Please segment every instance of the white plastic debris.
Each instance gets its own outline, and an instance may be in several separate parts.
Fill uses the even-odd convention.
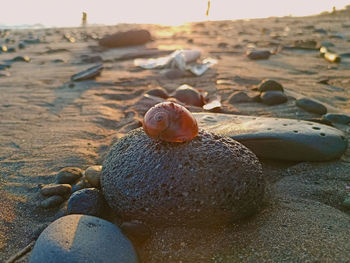
[[[182,71],[190,70],[194,75],[198,76],[202,75],[206,71],[213,65],[218,62],[214,59],[204,59],[200,64],[195,62],[200,58],[201,54],[199,50],[176,50],[168,56],[156,58],[146,59],[135,59],[134,62],[135,66],[138,66],[145,69],[153,69],[172,68],[176,68]]]

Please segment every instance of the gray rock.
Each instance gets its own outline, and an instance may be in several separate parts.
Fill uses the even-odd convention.
[[[263,104],[270,105],[276,105],[284,103],[289,99],[287,97],[283,92],[279,91],[265,91],[267,92],[263,92],[260,97]]]
[[[119,32],[118,32],[114,34],[105,36],[101,39],[99,41],[99,45],[109,48],[120,47],[138,45],[142,45],[146,43],[151,40],[151,34],[146,30],[129,30],[131,31]]]
[[[72,186],[69,184],[50,184],[42,187],[41,192],[41,194],[45,196],[60,195],[60,196],[65,195],[70,193]]]
[[[250,50],[252,51],[247,51],[246,56],[250,59],[255,60],[259,60],[268,59],[270,57],[271,53],[269,50]]]
[[[40,262],[53,263],[71,262],[78,263],[92,262],[99,263],[134,263],[138,262],[137,256],[132,244],[121,232],[118,227],[111,223],[102,219],[96,217],[83,215],[69,215],[60,218],[49,225],[40,235],[34,247],[29,260],[30,263],[42,263]]]
[[[270,79],[266,79],[262,81],[261,81],[258,86],[258,91],[262,92],[271,91],[279,91],[283,92],[284,90],[282,85],[278,82],[274,80]]]
[[[46,209],[49,208],[57,207],[58,206],[64,202],[64,198],[63,197],[58,195],[53,195],[55,196],[51,196],[42,201],[40,204],[41,207]]]
[[[296,100],[296,105],[304,110],[309,112],[318,114],[323,115],[327,113],[327,108],[322,104],[313,100],[307,98],[304,98]]]
[[[88,181],[93,187],[98,188],[100,187],[100,178],[102,167],[101,165],[94,165],[96,166],[91,166],[86,169],[85,172],[85,176]]]
[[[83,170],[79,168],[75,167],[66,167],[62,169],[61,169],[56,178],[56,182],[60,184],[71,184],[75,183],[78,179],[82,177],[83,173]]]
[[[94,188],[86,188],[75,192],[72,194],[68,201],[67,212],[69,214],[82,214],[96,216],[101,217],[105,208],[105,201],[102,194],[98,189]]]
[[[328,113],[324,115],[323,118],[331,122],[336,123],[345,124],[349,124],[350,122],[350,115],[344,114],[334,114]]]
[[[254,152],[258,156],[262,158],[271,159],[302,161],[325,161],[339,158],[346,150],[348,143],[343,132],[335,128],[320,124],[306,121],[287,119],[248,116],[225,114],[201,113],[194,113],[199,125],[199,127],[223,136],[227,136],[242,143]]]
[[[228,101],[230,104],[240,103],[251,102],[252,100],[245,92],[241,91],[237,91],[233,93],[232,93],[229,98]]]
[[[149,225],[181,225],[200,226],[219,225],[242,219],[255,213],[260,209],[263,201],[265,185],[260,163],[254,154],[241,144],[231,139],[200,131],[198,136],[188,143],[171,143],[150,139],[141,128],[130,132],[113,145],[103,164],[101,183],[103,193],[110,207],[125,221],[139,220]]]

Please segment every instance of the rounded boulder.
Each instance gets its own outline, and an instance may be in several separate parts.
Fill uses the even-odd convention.
[[[198,136],[188,143],[172,143],[151,139],[140,128],[132,131],[118,141],[110,150],[103,164],[101,183],[103,193],[110,207],[125,221],[138,220],[150,225],[177,225],[200,226],[214,226],[233,222],[249,216],[257,212],[262,205],[265,189],[265,183],[262,173],[261,165],[255,155],[247,148],[241,144],[227,137],[223,137],[201,130]]]

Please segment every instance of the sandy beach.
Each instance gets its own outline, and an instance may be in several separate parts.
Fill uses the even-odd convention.
[[[0,64],[11,64],[9,68],[0,72],[0,261],[4,262],[35,239],[40,230],[62,215],[63,208],[42,209],[38,205],[43,199],[40,193],[41,184],[51,184],[60,169],[69,166],[84,169],[92,165],[101,165],[111,145],[130,131],[141,126],[141,119],[152,104],[143,98],[145,93],[158,87],[164,88],[169,94],[184,83],[213,95],[222,96],[222,113],[304,120],[322,117],[297,107],[294,100],[304,97],[317,100],[327,107],[329,113],[350,114],[350,9],[309,17],[289,17],[231,21],[213,21],[187,24],[175,27],[155,25],[122,24],[115,26],[0,31],[0,45],[16,46],[15,52],[0,52]],[[195,228],[172,227],[151,229],[152,235],[137,251],[142,262],[350,262],[350,210],[342,204],[350,194],[350,153],[349,148],[340,159],[327,162],[296,162],[269,160],[261,160],[269,191],[269,199],[264,210],[248,220],[220,228],[199,230]],[[201,50],[202,56],[217,59],[217,64],[199,77],[187,76],[171,79],[158,70],[145,70],[134,66],[134,58],[162,56],[178,49]],[[230,104],[228,99],[233,92],[242,91],[254,97],[256,87],[263,79],[274,79],[283,85],[288,101],[280,105],[270,106],[255,102]],[[110,49],[100,47],[97,40],[107,34],[132,29],[146,29],[152,34],[152,40],[145,45]],[[71,82],[71,76],[101,62],[104,68],[101,75],[91,80]],[[341,56],[341,63],[330,63],[319,55],[319,47],[327,42],[333,45],[330,49]],[[249,60],[245,54],[251,47],[273,51],[267,60]],[[350,124],[334,124],[349,139]],[[29,57],[30,61],[12,61],[16,56]],[[26,47],[20,50],[17,45],[27,39]],[[28,262],[29,253],[16,262]],[[198,107],[188,107],[192,111],[205,111]],[[295,43],[312,43],[306,48]]]

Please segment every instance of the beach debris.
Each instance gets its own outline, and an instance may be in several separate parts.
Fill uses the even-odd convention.
[[[214,113],[193,113],[198,122],[199,127],[222,136],[227,136],[242,143],[251,150],[259,157],[265,159],[289,160],[294,161],[326,161],[340,158],[347,148],[348,143],[343,132],[335,128],[313,122],[289,119],[238,115]]]
[[[58,195],[53,195],[40,202],[40,207],[44,208],[45,209],[56,207],[60,205],[64,202],[64,198],[62,196]]]
[[[73,184],[79,179],[83,176],[83,170],[77,167],[65,167],[60,170],[56,177],[56,183],[63,184]]]
[[[322,115],[326,114],[327,112],[327,108],[322,104],[314,100],[307,98],[303,98],[296,100],[296,105],[306,111],[317,114]]]
[[[151,39],[151,35],[149,31],[141,29],[142,30],[131,30],[123,32],[118,32],[111,35],[107,35],[100,39],[98,43],[101,46],[109,48],[121,47],[138,45],[142,45],[150,41]]]
[[[85,176],[89,183],[94,187],[99,188],[100,186],[100,178],[102,167],[101,165],[96,165],[88,167],[85,171]]]
[[[81,214],[102,217],[104,209],[106,208],[106,204],[104,198],[102,194],[98,189],[94,188],[86,188],[77,191],[73,193],[70,197],[68,201],[67,208],[67,214]]]
[[[228,99],[228,102],[233,105],[237,103],[243,103],[250,102],[253,100],[243,91],[236,91],[232,93]]]
[[[191,105],[201,107],[205,104],[204,97],[198,90],[186,84],[179,86],[172,95],[172,97],[174,97],[178,100],[188,105]]]
[[[323,116],[322,117],[327,120],[333,123],[345,124],[349,124],[350,122],[350,115],[344,114],[328,113]]]
[[[265,91],[267,92],[262,92],[260,96],[261,100],[262,103],[270,106],[274,105],[278,105],[284,103],[289,99],[287,97],[283,92],[279,91]]]
[[[328,51],[329,50],[325,47],[321,47],[320,49],[320,53],[321,57],[324,57],[327,61],[335,63],[337,63],[341,62],[341,57],[335,53]]]
[[[258,90],[259,92],[274,91],[279,91],[283,92],[284,90],[283,86],[278,82],[272,79],[263,79],[258,85]]]
[[[40,191],[42,195],[47,196],[59,195],[62,196],[69,194],[71,192],[72,186],[69,184],[49,184],[44,186],[43,186]]]
[[[221,96],[217,95],[213,95],[206,99],[206,103],[203,105],[203,109],[208,111],[217,112],[221,111],[222,107],[221,100]]]
[[[201,57],[201,52],[197,50],[176,50],[168,56],[161,57],[157,58],[143,59],[135,59],[134,62],[135,66],[138,66],[144,69],[161,69],[166,68],[177,69],[182,72],[188,71],[196,76],[200,76],[205,73],[208,69],[217,63],[217,60],[209,58],[204,59],[200,64],[195,62]]]
[[[250,59],[255,60],[263,60],[268,59],[271,55],[271,51],[269,50],[249,50],[246,52],[246,56]]]
[[[103,65],[102,64],[98,64],[98,65],[93,66],[83,71],[73,75],[71,78],[72,81],[81,81],[85,80],[92,79],[100,75],[103,69]]]
[[[138,220],[150,226],[170,225],[175,226],[183,225],[192,226],[221,226],[248,217],[261,209],[264,198],[265,188],[265,182],[260,163],[254,154],[241,144],[227,137],[223,137],[201,130],[196,138],[186,143],[168,143],[151,140],[141,128],[131,131],[112,146],[104,161],[101,180],[102,191],[111,209],[119,214],[122,220]]]
[[[36,242],[29,259],[29,263],[46,262],[75,262],[79,263],[88,262],[114,262],[137,263],[138,260],[136,252],[131,242],[125,237],[117,226],[105,220],[93,216],[83,215],[68,215],[58,219],[49,225],[40,235]]]
[[[123,233],[134,243],[141,244],[145,242],[151,235],[151,232],[150,228],[146,225],[139,221],[135,220],[136,221],[127,222],[123,222],[120,227]]]
[[[158,139],[169,142],[185,142],[191,140],[198,135],[198,129],[197,122],[189,111],[184,107],[178,104],[171,102],[164,102],[156,105],[149,109],[146,113],[143,120],[143,128],[146,134],[150,137],[154,139]]]

